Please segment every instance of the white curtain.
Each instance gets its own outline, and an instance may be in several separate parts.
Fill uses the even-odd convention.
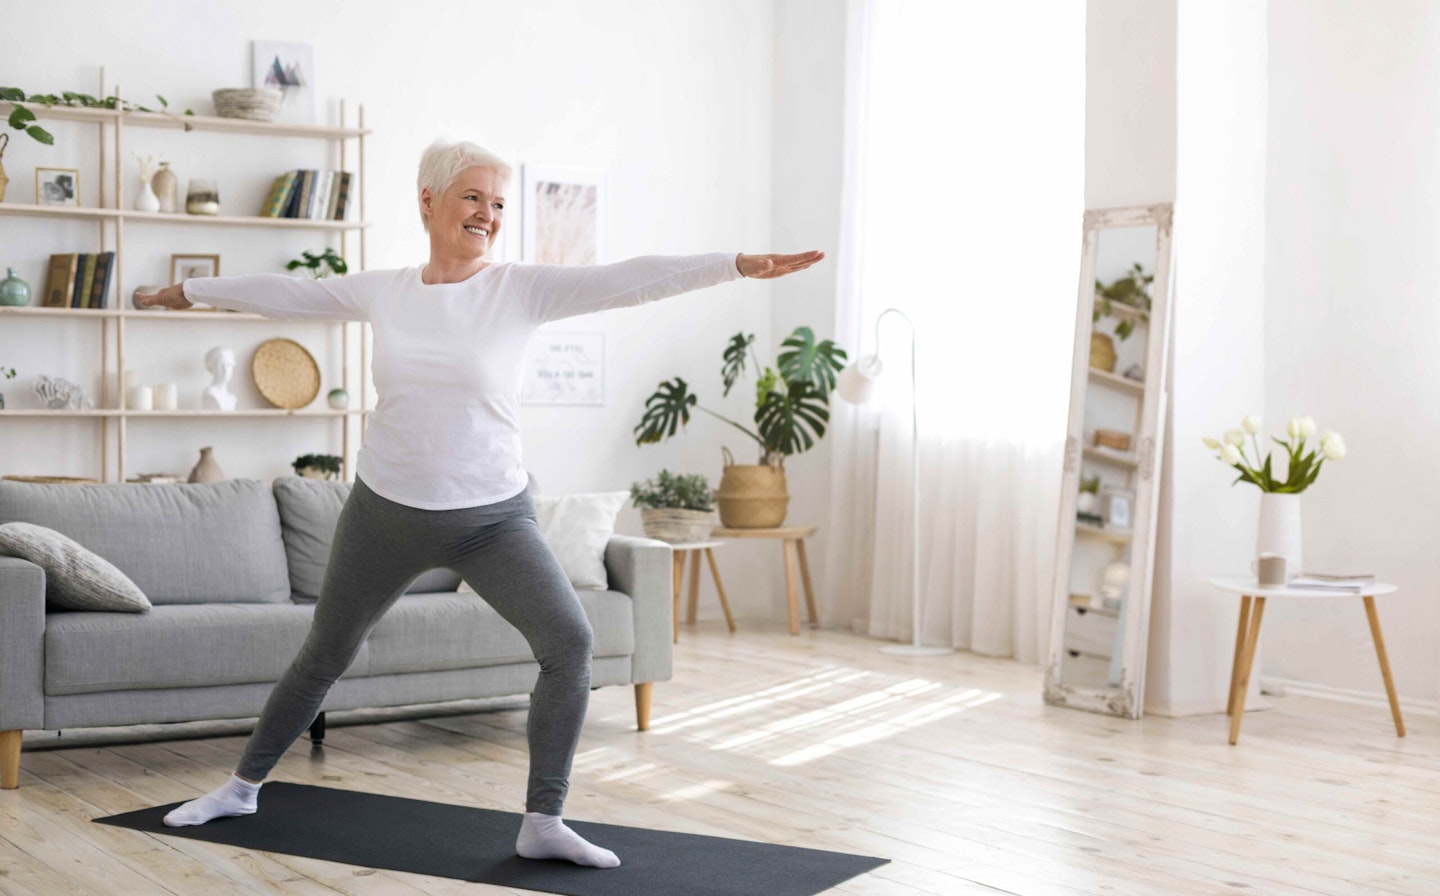
[[[836,335],[853,357],[878,351],[885,365],[876,400],[861,408],[832,400],[832,514],[826,568],[826,620],[878,638],[911,640],[911,400],[919,415],[921,640],[927,645],[944,645],[1036,663],[1046,656],[1083,210],[1085,4],[1074,0],[1011,0],[1005,3],[944,0],[850,0],[848,29],[846,149]],[[911,396],[910,330],[898,315],[886,316],[876,346],[876,319],[892,306],[915,322],[918,394]]]

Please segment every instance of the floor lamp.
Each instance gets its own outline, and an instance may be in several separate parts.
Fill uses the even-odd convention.
[[[918,399],[916,368],[916,355],[915,326],[907,315],[895,308],[888,308],[876,319],[876,354],[866,355],[844,369],[838,378],[836,389],[841,398],[853,404],[862,405],[871,399],[875,390],[875,384],[884,367],[879,356],[879,341],[880,323],[886,316],[893,313],[904,319],[910,328],[910,347],[912,398],[912,445],[911,468],[912,503],[912,643],[908,645],[887,645],[881,648],[881,652],[894,655],[912,656],[938,656],[954,653],[949,647],[925,647],[920,644],[920,628],[921,612],[919,574],[919,541],[920,535],[919,512]]]

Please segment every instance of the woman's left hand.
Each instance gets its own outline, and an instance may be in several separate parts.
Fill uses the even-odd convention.
[[[738,254],[736,261],[736,265],[742,276],[749,278],[764,279],[779,277],[805,269],[824,258],[824,253],[819,251],[811,251],[803,253],[785,255],[777,254],[755,255]]]

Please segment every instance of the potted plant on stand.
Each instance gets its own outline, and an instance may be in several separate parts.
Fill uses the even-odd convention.
[[[1325,461],[1343,459],[1347,453],[1345,442],[1338,433],[1330,431],[1321,436],[1317,447],[1307,450],[1307,442],[1318,430],[1312,417],[1291,418],[1287,424],[1285,441],[1275,436],[1271,440],[1286,450],[1287,464],[1283,479],[1273,466],[1271,454],[1267,452],[1262,458],[1257,437],[1261,424],[1260,417],[1253,415],[1244,418],[1239,429],[1226,432],[1221,440],[1205,437],[1204,445],[1217,452],[1217,458],[1240,473],[1234,483],[1247,482],[1258,487],[1262,492],[1256,552],[1282,555],[1286,557],[1286,578],[1301,574],[1301,523],[1299,495],[1315,482]],[[1251,440],[1255,456],[1247,455],[1245,443],[1247,434]]]
[[[1149,290],[1155,275],[1145,273],[1143,266],[1137,261],[1127,273],[1107,286],[1097,278],[1095,284],[1095,297],[1091,323],[1097,323],[1101,318],[1115,315],[1115,305],[1123,306],[1127,309],[1115,327],[1114,334],[1122,342],[1130,338],[1138,322],[1147,323],[1152,301]],[[1090,366],[1113,373],[1116,363],[1115,341],[1109,335],[1092,329]]]
[[[644,531],[648,537],[672,543],[686,543],[706,540],[714,526],[715,492],[702,474],[676,475],[663,468],[654,479],[632,484],[631,495],[634,505],[640,509]]]
[[[811,328],[801,326],[785,340],[773,366],[762,366],[753,348],[755,336],[738,333],[732,337],[723,354],[722,374],[725,397],[747,368],[747,357],[753,361],[757,377],[753,430],[701,405],[682,377],[662,382],[648,400],[643,418],[634,429],[637,445],[656,443],[671,436],[690,421],[690,409],[694,406],[738,429],[756,442],[761,450],[757,465],[737,465],[728,449],[721,447],[726,462],[717,497],[722,525],[732,528],[773,528],[783,523],[789,501],[784,478],[784,458],[811,449],[824,434],[829,417],[828,399],[848,355],[830,340],[817,342]]]

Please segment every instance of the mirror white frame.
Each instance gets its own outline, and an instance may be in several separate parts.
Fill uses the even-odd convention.
[[[1051,627],[1050,658],[1044,682],[1044,701],[1051,704],[1134,719],[1141,717],[1147,649],[1166,399],[1171,310],[1171,240],[1173,205],[1168,204],[1089,210],[1084,214],[1082,262],[1079,279],[1068,430],[1065,446],[1061,506],[1058,524]],[[1086,405],[1090,384],[1098,380],[1103,386],[1124,378],[1091,371],[1090,359],[1100,235],[1108,229],[1154,226],[1155,250],[1145,358],[1140,384],[1127,387],[1139,397],[1138,424],[1132,443],[1134,455],[1125,459],[1134,493],[1129,536],[1077,524],[1079,489],[1085,461],[1100,452],[1085,446]],[[1066,679],[1065,662],[1081,654],[1065,642],[1069,618],[1097,608],[1071,604],[1072,562],[1077,531],[1080,537],[1101,539],[1129,550],[1129,582],[1119,610],[1098,610],[1116,619],[1112,627],[1121,634],[1118,670],[1112,653],[1110,674],[1104,687]]]

